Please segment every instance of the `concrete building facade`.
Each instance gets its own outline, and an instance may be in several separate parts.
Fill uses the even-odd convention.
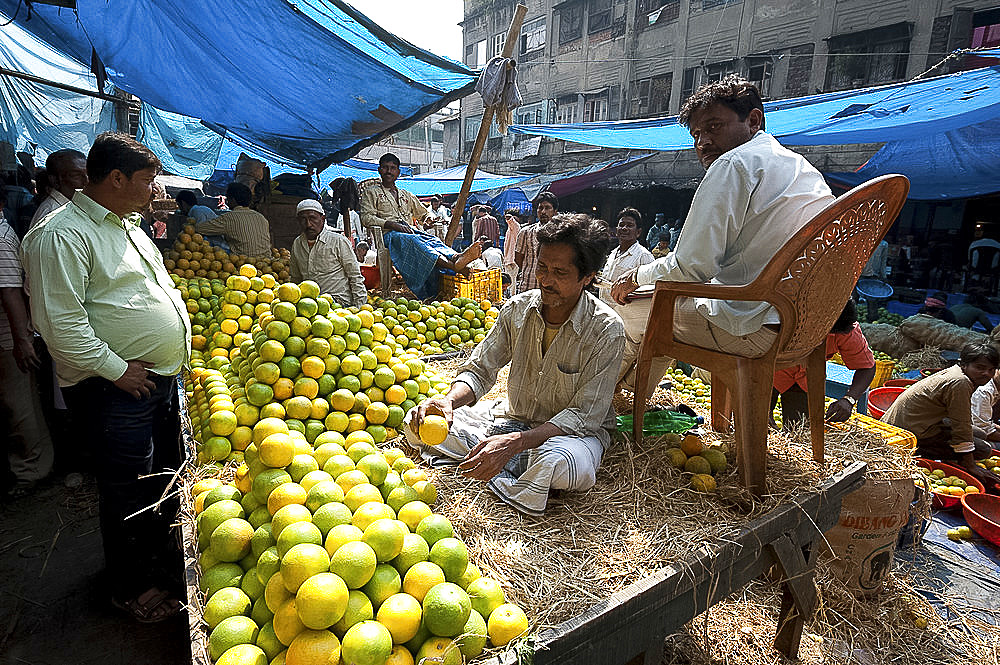
[[[1000,44],[1000,3],[996,0],[752,0],[520,0],[529,7],[515,52],[523,104],[514,114],[517,124],[564,123],[643,118],[676,114],[685,98],[701,84],[736,72],[757,83],[765,99],[778,99],[906,80],[923,73],[955,49]],[[620,202],[614,191],[629,190],[629,202],[642,204],[643,192],[653,193],[669,216],[679,216],[703,172],[690,151],[660,154],[609,182],[602,200],[612,202],[592,207],[607,216]],[[621,156],[624,152],[534,137],[501,136],[493,129],[479,167],[494,172],[559,172]],[[517,0],[465,0],[464,35],[465,63],[476,69],[500,52]],[[467,162],[482,115],[482,100],[475,94],[462,100],[460,117],[446,124],[445,166]],[[855,170],[879,148],[879,144],[845,146],[818,146],[800,150],[822,171]],[[980,65],[958,58],[935,70],[939,74]]]

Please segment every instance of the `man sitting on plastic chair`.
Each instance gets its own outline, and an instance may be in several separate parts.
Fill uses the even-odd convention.
[[[651,300],[630,301],[634,290],[659,280],[740,285],[753,281],[784,244],[803,226],[834,199],[821,174],[803,157],[783,147],[764,130],[764,110],[757,87],[735,75],[704,85],[686,100],[678,120],[689,128],[699,160],[707,171],[696,192],[674,252],[628,272],[616,281],[611,291],[626,330],[626,348],[619,384],[633,392],[645,390],[647,399],[663,376],[670,358],[654,358],[646,387],[634,387],[634,367],[647,322]],[[765,302],[732,302],[701,298],[678,298],[672,327],[676,340],[751,358],[763,355],[775,341],[779,322],[777,311]]]
[[[465,276],[469,274],[468,264],[481,255],[481,247],[477,241],[460,254],[433,235],[413,228],[410,224],[415,221],[422,223],[434,215],[411,193],[395,187],[400,171],[400,160],[391,152],[380,157],[378,171],[382,180],[364,189],[361,200],[361,221],[366,228],[375,227],[382,228],[393,265],[403,277],[407,285],[419,299],[424,299],[436,296],[438,292],[438,275],[440,269],[448,269]]]

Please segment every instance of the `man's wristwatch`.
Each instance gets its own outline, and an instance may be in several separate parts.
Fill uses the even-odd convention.
[[[851,404],[852,408],[856,406],[857,400],[857,399],[849,395],[844,395],[841,399],[848,401]]]

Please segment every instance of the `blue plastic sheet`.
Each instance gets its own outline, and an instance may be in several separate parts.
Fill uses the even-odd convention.
[[[137,139],[152,150],[159,158],[166,171],[173,174],[201,180],[207,179],[211,176],[219,157],[224,140],[223,136],[203,126],[197,119],[156,109],[143,102],[140,112],[140,125],[137,134]]]
[[[158,109],[203,120],[219,133],[262,147],[293,162],[321,169],[354,156],[359,150],[405,128],[473,90],[476,74],[461,64],[424,51],[384,31],[342,0],[269,0],[170,2],[150,0],[79,0],[75,11],[34,3],[28,13],[20,0],[0,0],[0,10],[11,16],[17,11],[16,23],[84,62],[89,62],[92,49],[102,58],[110,81]]]
[[[113,103],[99,99],[14,77],[0,75],[0,139],[11,143],[16,150],[32,154],[39,165],[46,156],[59,149],[72,148],[86,153],[97,134],[115,128]],[[30,74],[49,80],[96,92],[96,82],[86,66],[56,50],[14,23],[0,29],[0,67]],[[9,20],[0,15],[0,23]]]

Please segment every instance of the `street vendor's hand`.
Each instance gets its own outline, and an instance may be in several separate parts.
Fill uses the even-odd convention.
[[[27,373],[32,370],[38,370],[40,366],[40,361],[34,347],[33,340],[30,334],[26,334],[15,339],[12,351],[15,362],[19,370],[23,373]]]
[[[846,399],[841,398],[831,403],[826,412],[825,419],[828,422],[844,422],[852,415],[854,406]]]
[[[383,226],[384,229],[390,231],[395,231],[408,234],[413,233],[413,229],[409,225],[399,221],[386,221]]]
[[[153,390],[155,390],[155,385],[148,377],[148,368],[152,367],[154,363],[138,360],[128,361],[126,370],[122,376],[113,382],[118,388],[130,394],[137,399],[141,399],[148,398]]]
[[[637,268],[624,274],[616,280],[611,290],[611,296],[618,304],[623,305],[628,304],[627,296],[637,289],[639,285],[636,281]]]
[[[967,466],[963,464],[962,468],[982,483],[987,490],[995,486],[1000,486],[1000,476],[989,471],[975,464]]]
[[[483,481],[488,481],[497,475],[513,457],[525,449],[522,444],[522,432],[515,432],[492,436],[485,439],[475,446],[467,455],[464,461],[459,464],[459,468],[467,477]]]
[[[430,414],[439,415],[445,418],[450,429],[453,421],[453,413],[455,406],[452,399],[447,396],[440,396],[431,398],[425,400],[415,408],[410,423],[410,428],[413,433],[419,436],[419,427],[426,415]]]

